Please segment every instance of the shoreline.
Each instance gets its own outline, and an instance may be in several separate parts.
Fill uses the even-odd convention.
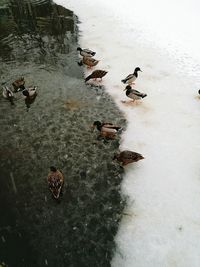
[[[198,173],[200,152],[197,148],[199,144],[199,127],[196,122],[199,115],[199,101],[197,97],[197,91],[199,65],[190,66],[191,60],[187,54],[178,53],[176,58],[173,43],[169,44],[167,38],[164,47],[159,47],[159,39],[163,34],[152,37],[147,27],[143,27],[143,16],[146,11],[142,5],[145,1],[133,3],[129,0],[125,4],[120,1],[115,2],[99,1],[94,3],[90,0],[82,2],[76,1],[57,0],[57,2],[64,5],[68,4],[78,15],[82,22],[80,26],[82,31],[81,42],[82,47],[95,48],[100,60],[98,68],[107,69],[109,73],[104,82],[106,89],[124,112],[128,123],[120,144],[121,150],[128,149],[144,154],[145,160],[127,167],[122,184],[122,193],[128,196],[126,210],[131,216],[122,219],[116,238],[117,250],[112,261],[111,266],[138,266],[159,266],[163,264],[170,267],[173,262],[181,266],[190,265],[196,266],[200,260],[198,251],[200,246],[199,239],[200,233],[196,223],[199,219],[199,208],[200,204],[199,191],[200,186]],[[147,94],[147,98],[136,105],[125,105],[120,101],[126,98],[120,80],[135,69],[138,65],[143,70],[136,82],[135,89]],[[151,27],[151,16],[159,19],[158,14],[152,9],[153,14],[149,13],[149,24]],[[179,35],[172,27],[168,33]],[[188,70],[194,69],[193,76]],[[190,68],[184,67],[187,62]],[[188,155],[193,158],[188,161]],[[141,8],[139,13],[137,7]]]
[[[24,101],[20,93],[16,94],[15,106],[12,105],[0,96],[1,122],[1,159],[0,166],[1,170],[0,181],[1,185],[0,206],[1,219],[0,224],[0,235],[4,237],[0,243],[0,263],[4,262],[9,266],[43,266],[47,262],[49,266],[98,266],[110,266],[115,244],[114,239],[124,207],[124,201],[120,194],[123,169],[111,160],[114,153],[119,149],[119,138],[113,141],[105,142],[101,140],[96,143],[97,133],[90,131],[90,125],[96,120],[106,120],[125,126],[125,119],[110,96],[105,91],[103,86],[97,87],[84,84],[82,70],[77,64],[78,57],[76,52],[78,34],[76,26],[77,20],[72,12],[49,1],[35,2],[30,3],[21,2],[9,7],[4,13],[4,33],[9,31],[9,35],[1,39],[0,47],[2,52],[0,60],[3,67],[1,71],[1,82],[5,82],[9,85],[15,79],[23,74],[27,86],[38,85],[38,96],[27,112]],[[49,166],[53,164],[61,169],[65,177],[65,187],[60,203],[55,202],[51,197],[46,181]],[[14,179],[16,189],[12,184]]]

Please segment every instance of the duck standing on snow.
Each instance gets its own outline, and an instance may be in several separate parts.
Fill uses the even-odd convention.
[[[139,67],[136,67],[133,74],[129,74],[125,79],[121,80],[124,84],[133,84],[136,79],[138,76],[138,71],[141,71],[142,72]]]
[[[120,163],[121,161],[123,165],[126,165],[130,163],[139,161],[140,160],[144,159],[144,157],[140,154],[139,153],[127,150],[126,150],[116,154],[115,155],[113,159],[113,160],[117,159]]]
[[[136,100],[143,98],[147,96],[147,94],[142,93],[134,89],[131,89],[133,88],[129,85],[123,90],[125,91],[126,89],[126,96],[134,100],[132,101],[134,102]]]
[[[95,121],[93,124],[93,128],[98,127],[96,128],[100,131],[100,135],[103,137],[105,137],[109,138],[114,139],[115,136],[118,131],[122,129],[122,128],[111,123],[103,123],[99,121]]]
[[[48,175],[47,180],[50,191],[51,191],[54,198],[57,199],[59,198],[62,187],[64,183],[64,177],[61,171],[60,171],[56,168],[53,166],[51,166],[50,169],[50,171]]]
[[[95,60],[94,58],[84,56],[82,60],[79,62],[78,61],[79,66],[82,66],[84,64],[88,66],[90,68],[96,66],[99,62],[99,60]]]
[[[14,100],[14,95],[10,88],[9,89],[6,85],[4,88],[3,86],[3,93],[2,93],[4,98],[10,101],[11,105],[14,105],[13,98]]]
[[[95,52],[94,52],[89,49],[83,49],[79,47],[78,46],[77,51],[81,52],[80,53],[80,55],[84,57],[84,56],[88,57],[92,57],[97,53]]]
[[[102,70],[96,70],[91,73],[93,74],[90,74],[87,78],[86,76],[85,82],[86,82],[91,79],[95,79],[95,81],[98,77],[99,78],[102,80],[102,76],[103,77],[109,72]]]
[[[22,90],[26,89],[25,88],[25,82],[24,77],[22,77],[18,79],[13,82],[12,84],[15,92]]]

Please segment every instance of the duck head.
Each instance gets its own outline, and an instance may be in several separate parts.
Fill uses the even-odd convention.
[[[200,96],[200,89],[198,92]]]
[[[127,85],[125,89],[124,90],[124,91],[129,90],[131,90],[133,88],[129,85]]]
[[[78,46],[77,51],[81,51],[83,50],[79,47]]]
[[[100,121],[96,121],[94,122],[92,128],[93,126],[93,130],[96,126],[99,131],[101,128],[102,123]]]
[[[22,91],[22,94],[27,97],[29,97],[29,93],[27,89],[26,89]]]
[[[138,72],[138,71],[142,72],[142,70],[138,67],[136,67],[134,71],[134,72]]]
[[[145,158],[140,154],[136,157],[138,158],[135,160],[136,162]]]
[[[52,166],[50,166],[50,170],[53,172],[56,172],[57,171],[56,167]]]

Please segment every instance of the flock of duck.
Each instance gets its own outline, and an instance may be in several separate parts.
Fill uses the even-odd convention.
[[[15,94],[21,91],[24,98],[27,109],[27,112],[30,106],[34,101],[37,95],[37,88],[36,86],[32,87],[25,87],[25,82],[24,77],[20,77],[20,78],[16,80],[12,83],[13,89],[13,91],[10,87],[6,86],[3,87],[3,91],[2,93],[4,98],[10,101],[11,105],[14,105]]]
[[[47,178],[48,184],[54,198],[58,200],[64,181],[64,177],[62,172],[55,167],[51,165],[50,170]],[[93,130],[96,127],[100,134],[103,138],[114,139],[117,133],[119,133],[122,129],[121,127],[109,122],[105,122],[95,121],[92,126]],[[134,101],[146,97],[147,95],[136,90],[131,87],[134,82],[138,76],[138,72],[142,70],[138,67],[134,69],[134,73],[130,74],[124,79],[121,81],[125,84],[128,84],[124,90],[126,90],[126,96],[132,99]],[[93,57],[97,53],[89,49],[83,49],[78,46],[77,50],[82,58],[78,63],[79,66],[85,65],[90,69],[98,64],[99,60],[94,59]],[[136,152],[125,150],[120,153],[116,153],[113,158],[113,160],[118,160],[123,166],[128,164],[134,162],[144,159],[142,155]],[[85,78],[85,83],[92,79],[95,80],[100,79],[101,82],[102,78],[109,72],[103,70],[98,69],[93,71],[90,75]]]
[[[21,92],[24,98],[25,98],[25,102],[28,108],[32,101],[34,101],[37,95],[37,87],[32,87],[26,88],[25,83],[24,76],[12,82],[13,90],[7,86],[3,86],[3,97],[10,101],[13,106],[14,94]],[[64,183],[64,176],[62,172],[55,167],[51,165],[50,171],[47,177],[48,186],[54,198],[58,200],[62,188]],[[138,76],[138,72],[141,71],[138,66],[131,75],[130,73],[125,79],[121,80],[122,83],[127,84],[126,88],[124,89],[126,92],[126,96],[132,99],[134,101],[146,97],[147,95],[136,90],[131,87],[134,82]],[[119,133],[122,129],[122,128],[113,124],[114,123],[106,122],[95,121],[92,126],[93,130],[96,127],[100,134],[103,138],[114,139],[117,133]],[[124,165],[144,159],[142,155],[136,152],[126,150],[119,153],[115,154],[113,160],[115,159]],[[100,62],[92,57],[96,54],[96,53],[88,49],[82,49],[79,47],[76,49],[79,51],[82,58],[80,62],[77,63],[81,66],[86,65],[89,69],[95,66]],[[90,75],[85,78],[85,82],[86,82],[92,79],[95,80],[99,79],[101,80],[108,72],[104,70],[98,70],[93,71]]]
[[[49,189],[50,189],[55,199],[58,199],[64,182],[64,177],[62,172],[51,165],[47,180],[49,185]],[[138,76],[138,72],[142,72],[141,71],[140,67],[136,67],[133,73],[129,75],[120,81],[127,85],[124,90],[126,92],[126,96],[132,99],[133,103],[134,102],[147,96],[147,94],[138,91],[132,88],[132,83],[133,85]],[[114,123],[106,122],[95,121],[92,127],[97,129],[103,138],[114,139],[117,133],[119,133],[122,129],[122,128],[113,124]],[[136,152],[126,150],[115,154],[113,160],[118,160],[123,166],[128,164],[134,162],[144,159],[142,155]],[[83,49],[78,46],[77,50],[82,58],[78,63],[79,66],[86,65],[90,69],[98,64],[99,60],[94,59],[93,57],[97,53],[88,49]],[[98,69],[93,71],[90,75],[85,78],[85,83],[92,79],[95,80],[100,79],[102,82],[102,78],[109,72],[103,70]],[[200,89],[198,92],[200,96]]]

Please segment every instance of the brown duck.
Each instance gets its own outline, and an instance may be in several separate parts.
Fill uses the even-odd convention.
[[[80,67],[81,66],[84,64],[88,66],[90,68],[94,67],[95,66],[99,63],[99,60],[97,60],[93,58],[84,56],[82,60],[78,63]]]
[[[130,163],[139,161],[140,160],[144,159],[144,157],[140,154],[136,152],[125,150],[120,153],[115,155],[113,159],[113,160],[117,159],[120,163],[121,161],[123,165],[126,165]]]
[[[89,81],[90,79],[94,79],[97,80],[95,79],[100,78],[102,81],[102,77],[104,77],[107,73],[107,71],[101,70],[97,70],[93,71],[87,78],[86,76],[85,82]]]
[[[24,77],[22,77],[18,79],[13,82],[12,84],[15,91],[16,92],[22,90],[26,89],[25,88],[25,82]]]
[[[50,169],[50,171],[48,175],[47,180],[49,187],[50,191],[51,191],[54,198],[57,199],[59,198],[62,187],[64,183],[64,177],[61,171],[60,171],[53,166],[51,166]]]
[[[104,137],[114,139],[117,132],[122,129],[122,128],[111,123],[104,123],[99,121],[95,121],[93,124],[93,128],[97,127],[97,128],[99,131],[101,136]]]

